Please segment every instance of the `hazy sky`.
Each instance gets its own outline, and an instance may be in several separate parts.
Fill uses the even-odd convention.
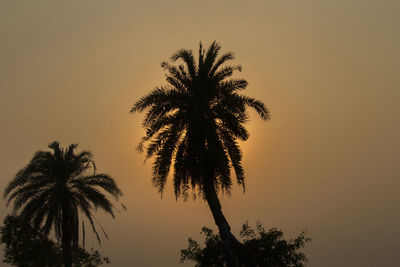
[[[398,254],[400,250],[400,179],[400,87],[400,2],[396,0],[347,0],[325,1],[318,0],[210,1],[101,1],[0,1],[0,191],[19,169],[26,164],[37,150],[45,150],[51,141],[58,140],[64,146],[79,142],[79,148],[92,151],[100,172],[111,173],[124,192],[123,201],[129,210],[113,219],[97,214],[111,238],[100,249],[104,255],[111,257],[113,266],[178,266],[179,250],[186,247],[188,236],[198,237],[202,226],[206,225],[216,229],[211,214],[203,200],[175,201],[170,185],[162,200],[151,184],[151,163],[143,164],[144,156],[136,153],[134,148],[144,133],[140,125],[143,114],[128,114],[132,104],[155,86],[164,84],[164,74],[159,65],[181,47],[197,51],[199,40],[207,46],[216,39],[225,51],[235,51],[236,62],[244,67],[240,75],[250,83],[246,94],[264,101],[271,111],[272,118],[267,124],[252,114],[248,127],[252,136],[243,145],[247,190],[245,194],[235,185],[232,198],[222,197],[223,209],[235,233],[239,232],[241,224],[247,220],[253,225],[259,219],[266,228],[276,226],[291,238],[306,228],[313,241],[305,249],[311,267],[362,266],[398,266]],[[1,222],[8,211],[3,202],[0,206]]]

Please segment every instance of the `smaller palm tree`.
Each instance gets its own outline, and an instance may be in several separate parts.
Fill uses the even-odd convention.
[[[83,217],[87,218],[100,244],[100,238],[96,226],[93,212],[100,208],[113,217],[116,209],[107,195],[117,200],[123,194],[109,174],[96,174],[96,166],[89,151],[83,151],[77,154],[75,152],[77,145],[73,144],[65,149],[60,148],[58,141],[48,145],[54,151],[38,151],[27,165],[19,171],[7,186],[4,193],[4,197],[7,201],[7,205],[14,200],[13,213],[18,213],[24,218],[29,220],[34,228],[40,230],[47,237],[53,228],[56,238],[60,241],[63,252],[64,262],[66,267],[72,266],[72,249],[78,246],[80,222],[82,226],[82,241],[84,246],[85,234],[85,227]],[[108,238],[103,228],[98,223],[106,237]]]

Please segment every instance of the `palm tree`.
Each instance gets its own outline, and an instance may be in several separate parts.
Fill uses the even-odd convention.
[[[78,245],[79,237],[79,225],[81,220],[82,224],[83,246],[85,238],[85,230],[83,216],[87,218],[99,242],[100,238],[96,228],[93,212],[100,208],[113,217],[115,208],[105,193],[117,200],[123,194],[109,174],[95,174],[96,167],[90,152],[85,151],[75,154],[76,144],[72,144],[66,149],[60,148],[58,141],[48,145],[54,151],[38,151],[27,165],[19,171],[7,186],[4,193],[4,197],[7,201],[7,205],[14,200],[13,213],[19,212],[22,217],[29,220],[35,229],[39,229],[43,234],[48,235],[53,228],[56,237],[61,243],[65,266],[68,267],[72,266],[72,250]],[[107,236],[100,224],[100,226],[107,238]]]
[[[226,255],[229,267],[236,265],[231,248],[240,245],[239,241],[232,235],[230,227],[222,211],[218,196],[218,192],[226,193],[230,196],[232,184],[230,173],[231,166],[235,171],[238,184],[245,190],[244,174],[241,162],[242,154],[238,144],[238,140],[246,140],[250,136],[244,125],[248,120],[247,107],[253,108],[266,121],[269,117],[269,113],[263,103],[240,93],[247,87],[247,82],[242,79],[231,79],[232,74],[237,70],[241,71],[241,66],[227,66],[223,64],[234,58],[233,53],[226,53],[219,57],[220,45],[214,41],[206,51],[200,44],[197,64],[191,50],[182,49],[176,52],[171,58],[172,63],[182,59],[184,64],[174,65],[165,61],[160,65],[167,71],[166,78],[168,84],[154,89],[147,95],[138,100],[134,105],[130,112],[140,112],[147,110],[143,123],[146,133],[137,148],[140,153],[145,149],[145,143],[149,141],[146,151],[146,159],[154,156],[153,175],[152,181],[162,195],[171,166],[173,165],[173,182],[176,199],[181,196],[187,200],[190,188],[196,196],[196,192],[205,199],[209,206],[220,234],[226,245]]]

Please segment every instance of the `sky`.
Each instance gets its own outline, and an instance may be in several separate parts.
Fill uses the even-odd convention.
[[[91,244],[112,260],[111,266],[179,266],[180,249],[187,247],[187,237],[192,236],[200,240],[201,226],[216,228],[206,203],[200,199],[184,201],[174,197],[171,182],[162,198],[151,184],[151,162],[144,163],[144,155],[136,153],[135,148],[144,132],[140,125],[144,114],[128,114],[133,103],[156,86],[166,84],[160,64],[181,47],[197,51],[200,40],[207,47],[214,39],[222,45],[222,52],[234,51],[236,58],[232,63],[242,65],[243,70],[238,76],[250,82],[246,94],[263,101],[271,112],[271,120],[265,123],[251,111],[248,126],[250,137],[242,146],[247,189],[245,195],[235,183],[231,197],[221,196],[223,210],[236,235],[245,221],[254,226],[258,219],[266,228],[276,227],[282,230],[287,238],[293,238],[306,229],[312,240],[304,250],[309,259],[308,266],[397,266],[400,247],[400,178],[400,119],[400,15],[400,2],[396,0],[327,0],[201,1],[108,1],[22,1],[0,0],[0,191],[38,150],[46,150],[48,143],[57,140],[64,146],[78,142],[80,150],[91,150],[99,171],[112,175],[124,193],[122,202],[129,208],[114,219],[99,212],[96,216],[102,223],[110,238],[99,247],[90,233]],[[2,200],[0,204],[0,221],[10,210]]]

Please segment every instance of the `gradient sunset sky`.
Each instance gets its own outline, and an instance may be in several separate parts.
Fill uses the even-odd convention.
[[[200,40],[206,47],[215,40],[222,45],[222,52],[234,51],[236,58],[232,63],[243,65],[243,71],[237,75],[250,83],[245,93],[263,101],[271,111],[271,120],[266,123],[250,112],[250,139],[242,144],[247,190],[245,194],[235,184],[232,197],[222,197],[223,210],[236,235],[246,220],[253,226],[258,219],[266,228],[279,227],[290,239],[306,228],[312,240],[305,249],[311,267],[362,266],[398,266],[400,245],[400,1],[396,0],[273,0],[255,1],[223,0],[113,1],[109,0],[75,1],[22,1],[0,0],[0,192],[21,167],[27,164],[37,150],[46,150],[48,143],[58,139],[63,147],[76,142],[79,150],[91,150],[99,170],[113,176],[124,193],[123,201],[129,210],[113,218],[96,214],[111,238],[99,248],[90,232],[91,244],[112,260],[111,266],[179,266],[179,250],[187,246],[186,238],[192,236],[198,239],[202,225],[216,229],[207,205],[203,200],[176,201],[170,182],[162,199],[151,183],[151,161],[143,165],[144,155],[136,153],[135,148],[144,132],[140,125],[144,114],[128,114],[133,103],[156,86],[166,83],[160,64],[181,47],[197,51]],[[0,207],[0,222],[10,210],[2,201]]]

